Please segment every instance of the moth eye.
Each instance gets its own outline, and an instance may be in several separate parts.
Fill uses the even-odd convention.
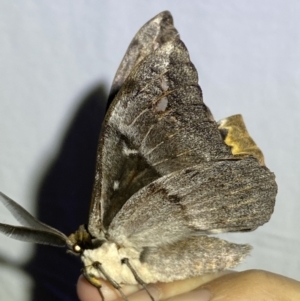
[[[76,253],[81,253],[82,252],[82,248],[77,244],[76,243],[73,247],[73,251]]]

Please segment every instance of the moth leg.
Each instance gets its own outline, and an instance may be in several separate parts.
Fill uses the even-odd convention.
[[[103,268],[101,263],[96,261],[97,262],[93,262],[92,266],[97,269],[104,275],[106,279],[114,288],[118,290],[122,298],[126,301],[128,301],[128,300],[125,294],[122,292],[121,287],[121,286],[108,275]],[[104,300],[102,293],[101,291],[100,294],[103,300]],[[100,292],[100,289],[99,290]]]
[[[103,301],[104,300],[105,300],[101,289],[102,285],[101,286],[101,281],[98,281],[100,280],[96,278],[91,276],[88,274],[86,269],[84,268],[85,269],[81,269],[81,271],[83,274],[83,275],[88,282],[96,288],[97,288],[98,291]]]
[[[148,294],[152,301],[154,301],[154,299],[150,292],[148,290],[145,282],[139,277],[137,273],[134,269],[129,262],[129,259],[127,258],[123,258],[121,262],[123,263],[121,264],[126,264],[131,271],[134,276],[135,280],[143,287]]]
[[[223,119],[218,122],[218,127],[220,132],[223,137],[225,144],[231,147],[232,154],[235,156],[247,156],[251,155],[257,159],[261,165],[265,165],[263,153],[262,152],[251,137],[248,132],[242,116],[243,115],[234,115]]]

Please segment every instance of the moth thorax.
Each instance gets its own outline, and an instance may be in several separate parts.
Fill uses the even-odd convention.
[[[101,264],[101,268],[105,271],[105,274],[115,281],[120,284],[126,283],[127,284],[138,284],[132,272],[126,264],[124,264],[124,259],[128,259],[131,265],[138,275],[147,283],[153,282],[153,277],[148,270],[147,265],[141,263],[140,259],[140,252],[135,249],[131,247],[119,247],[116,243],[105,241],[99,248],[91,249],[84,250],[81,257],[85,267],[85,276],[92,279],[99,278],[108,279],[95,264],[96,263]]]

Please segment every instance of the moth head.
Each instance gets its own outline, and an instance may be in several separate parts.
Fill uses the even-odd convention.
[[[71,252],[76,255],[80,255],[86,249],[91,245],[91,237],[87,230],[86,230],[84,225],[80,225],[79,229],[73,233],[68,237],[68,245],[70,252]]]
[[[17,226],[0,223],[0,232],[10,237],[18,240],[41,244],[50,245],[58,247],[68,247],[71,253],[79,255],[83,254],[84,250],[97,248],[103,244],[103,240],[93,238],[86,229],[84,225],[81,225],[77,231],[68,237],[63,233],[56,229],[39,221],[26,210],[17,203],[1,192],[0,193],[0,202],[3,203],[12,214],[23,226]]]
[[[105,240],[93,238],[86,228],[86,226],[84,225],[80,225],[79,229],[69,236],[67,242],[68,247],[70,252],[76,255],[82,255],[85,250],[98,248],[102,245]]]

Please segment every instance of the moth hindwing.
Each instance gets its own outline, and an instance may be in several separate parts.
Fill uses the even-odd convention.
[[[84,265],[84,275],[96,288],[101,286],[100,278],[107,279],[120,293],[122,284],[167,282],[219,271],[236,266],[250,252],[251,246],[231,243],[209,235],[215,233],[253,230],[268,221],[273,211],[277,189],[274,175],[264,164],[263,155],[248,133],[240,115],[227,118],[217,124],[208,108],[203,102],[196,69],[190,60],[188,52],[173,24],[170,12],[162,12],[145,24],[134,37],[121,63],[113,82],[109,98],[109,107],[103,124],[98,147],[96,173],[89,219],[87,227],[81,226],[78,231],[68,237],[59,231],[36,220],[24,209],[3,194],[1,199],[26,228],[0,224],[0,231],[17,239],[61,246],[65,244],[75,253],[80,254]]]

